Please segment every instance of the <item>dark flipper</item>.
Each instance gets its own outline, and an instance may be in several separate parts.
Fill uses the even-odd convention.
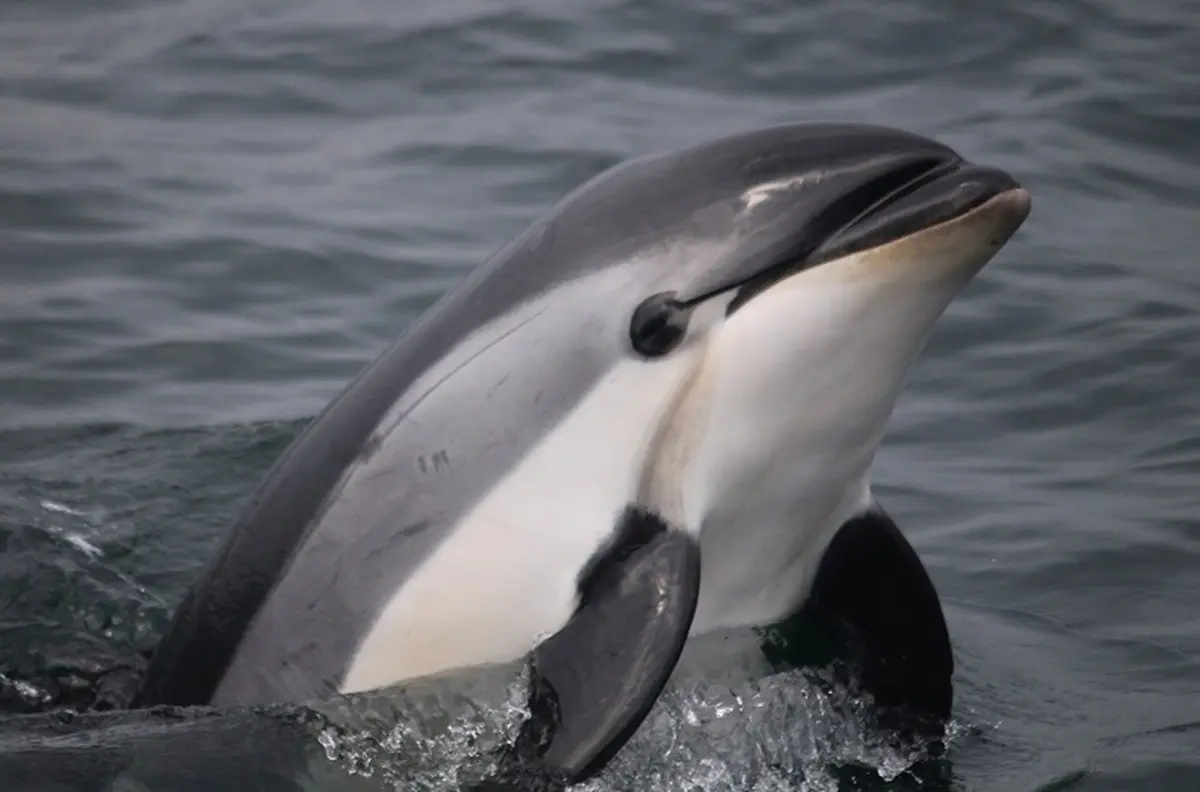
[[[848,661],[853,676],[876,701],[880,725],[929,737],[941,737],[951,712],[953,659],[946,623],[937,592],[917,554],[888,515],[878,507],[846,523],[835,536],[820,563],[809,598],[798,617],[779,626],[779,630],[769,634],[763,649],[775,664],[807,665],[796,661],[796,649],[807,643],[796,636],[805,622],[818,627],[834,641],[833,651]]]
[[[514,746],[501,758],[499,774],[473,790],[531,790],[558,789],[593,776],[618,752],[645,719],[677,663],[689,631],[699,593],[700,548],[690,536],[668,528],[656,515],[632,508],[625,515],[616,541],[589,565],[579,583],[581,602],[568,624],[533,650],[531,661],[530,717],[523,725]]]

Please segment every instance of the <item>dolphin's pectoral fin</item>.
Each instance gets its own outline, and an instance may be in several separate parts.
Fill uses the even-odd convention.
[[[580,782],[595,774],[622,748],[648,714],[675,667],[688,635],[699,593],[700,549],[692,537],[670,528],[656,515],[633,507],[625,513],[616,540],[591,562],[579,581],[580,605],[565,626],[534,649],[530,661],[531,682],[530,713],[514,744],[501,759],[499,775],[477,789],[552,788]]]
[[[879,722],[884,727],[933,738],[941,737],[951,712],[953,660],[947,627],[937,592],[917,554],[888,515],[878,507],[845,523],[836,535],[821,559],[807,603],[796,616],[767,631],[762,649],[774,665],[812,665],[813,656],[803,657],[800,651],[818,649],[810,641],[796,640],[802,630],[810,636],[813,625],[833,642],[828,648],[845,661],[852,676],[874,699]]]

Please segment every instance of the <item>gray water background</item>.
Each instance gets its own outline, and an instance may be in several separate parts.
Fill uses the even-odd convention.
[[[877,464],[878,493],[919,550],[943,596],[958,661],[956,717],[967,728],[950,753],[964,790],[1154,790],[1192,792],[1200,787],[1200,35],[1200,6],[1188,0],[943,3],[633,0],[398,3],[381,0],[148,0],[8,2],[0,8],[0,657],[12,667],[38,656],[112,650],[155,635],[234,513],[289,439],[429,304],[579,182],[626,158],[776,121],[839,119],[888,123],[938,137],[973,159],[1010,169],[1034,194],[1034,212],[1021,232],[947,314],[905,392]]]

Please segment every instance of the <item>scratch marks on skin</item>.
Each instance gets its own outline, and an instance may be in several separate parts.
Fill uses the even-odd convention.
[[[417,465],[423,475],[431,472],[438,473],[451,470],[450,460],[446,450],[440,450],[430,455],[419,455],[417,458]]]
[[[821,180],[821,176],[817,174],[807,174],[756,186],[744,192],[741,197],[744,207],[743,211],[747,212],[753,209],[758,205],[772,198],[777,194],[795,188],[804,187],[815,183]]]
[[[435,381],[408,406],[385,430],[374,435],[366,444],[364,453],[360,457],[360,461],[365,461],[382,447],[383,439],[402,423],[428,398],[453,377],[484,354],[510,337],[541,316],[547,309],[543,307],[488,342],[481,348],[461,361],[448,372]]]
[[[310,600],[307,609],[310,613],[316,608],[317,604],[323,600],[328,595],[330,591],[337,587],[340,581],[341,567],[335,567],[333,575],[328,581],[320,590],[318,594]]]
[[[488,400],[490,401],[496,394],[508,381],[510,377],[507,373],[502,378],[492,385],[488,390]]]
[[[420,534],[427,530],[433,523],[427,519],[422,519],[398,530],[396,536],[409,538]],[[385,548],[379,548],[372,551],[370,555],[372,558],[378,555]]]

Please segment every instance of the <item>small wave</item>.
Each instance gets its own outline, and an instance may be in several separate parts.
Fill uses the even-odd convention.
[[[797,789],[820,792],[838,789],[845,767],[854,767],[884,785],[898,780],[935,756],[931,744],[900,744],[866,726],[874,702],[836,683],[829,670],[775,674],[763,680],[730,685],[701,682],[668,687],[630,741],[600,775],[577,787],[580,792],[612,792],[635,789],[650,792],[768,792]],[[526,714],[527,679],[523,676],[489,694],[476,682],[469,693],[405,689],[403,702],[371,696],[354,704],[342,699],[325,710],[328,722],[316,737],[326,757],[347,774],[375,779],[397,792],[451,790],[486,776],[494,768],[493,753],[512,739]],[[946,744],[952,745],[973,731],[971,725],[953,721]]]

